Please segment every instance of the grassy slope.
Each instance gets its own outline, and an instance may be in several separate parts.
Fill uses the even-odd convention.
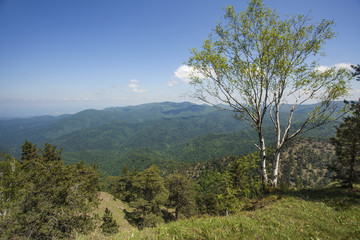
[[[100,203],[98,207],[94,212],[94,214],[96,214],[100,217],[100,221],[97,228],[91,233],[89,235],[85,236],[80,236],[77,238],[82,239],[102,239],[103,235],[100,228],[98,227],[101,225],[102,221],[102,217],[104,214],[106,208],[108,208],[112,213],[113,219],[118,223],[120,232],[128,232],[135,231],[135,228],[128,223],[125,219],[125,215],[123,211],[123,209],[125,209],[129,210],[129,207],[125,204],[119,200],[114,198],[112,195],[105,192],[100,192],[99,195],[100,199]]]
[[[97,214],[101,217],[103,216],[106,208],[107,208],[112,212],[113,218],[119,225],[119,230],[122,231],[132,230],[134,229],[124,218],[125,215],[123,211],[125,209],[129,210],[128,206],[120,201],[120,200],[116,199],[110,194],[104,192],[100,192],[100,196],[101,202],[98,208],[97,210],[96,208],[95,214]]]
[[[314,190],[288,191],[280,194],[274,194],[258,202],[256,206],[257,210],[253,211],[247,211],[228,217],[213,217],[195,218],[161,225],[153,229],[146,229],[142,231],[128,229],[123,231],[115,236],[105,237],[105,239],[360,239],[360,187],[353,191],[331,187],[326,189]],[[100,239],[104,236],[98,235],[91,239]]]

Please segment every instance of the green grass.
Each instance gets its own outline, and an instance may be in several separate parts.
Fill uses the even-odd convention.
[[[125,209],[129,210],[129,207],[125,204],[119,200],[114,198],[112,195],[105,192],[100,192],[100,197],[101,201],[99,207],[98,205],[98,209],[95,210],[95,214],[97,214],[101,219],[104,214],[106,208],[107,208],[112,212],[113,218],[119,225],[119,231],[126,231],[136,229],[133,227],[124,219],[125,215],[123,211]]]
[[[310,190],[290,191],[274,193],[270,196],[261,200],[260,208],[253,211],[244,211],[232,216],[226,217],[209,217],[188,219],[161,225],[155,228],[140,231],[133,229],[122,230],[119,234],[112,236],[105,237],[100,235],[93,239],[125,239],[360,239],[360,189],[352,190],[354,191],[333,187],[316,190]]]
[[[105,237],[100,228],[98,227],[101,225],[102,221],[101,221],[104,214],[106,208],[108,208],[112,213],[113,219],[118,223],[120,232],[131,232],[137,229],[135,228],[128,223],[125,219],[125,215],[123,211],[125,209],[129,210],[129,207],[121,201],[117,199],[115,199],[112,195],[105,192],[100,192],[99,195],[100,199],[100,203],[98,207],[94,212],[94,214],[98,215],[100,220],[97,225],[96,229],[89,234],[85,236],[81,235],[76,238],[78,239],[91,240],[104,239]]]

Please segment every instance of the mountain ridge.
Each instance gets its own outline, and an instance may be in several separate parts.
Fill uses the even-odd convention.
[[[21,154],[21,146],[26,139],[35,144],[42,145],[47,142],[63,149],[63,158],[66,163],[73,163],[81,160],[88,164],[98,164],[101,170],[107,174],[117,174],[124,164],[132,164],[127,159],[134,159],[128,154],[132,153],[155,164],[157,159],[163,165],[166,157],[167,164],[175,166],[179,163],[190,163],[207,161],[229,155],[244,155],[256,150],[254,144],[257,140],[255,132],[243,121],[234,119],[231,112],[221,111],[211,105],[199,105],[188,102],[179,103],[167,102],[161,102],[132,106],[107,108],[102,110],[88,109],[72,115],[64,115],[57,117],[45,116],[28,119],[8,120],[0,120],[0,150],[3,150],[19,158]],[[270,119],[266,119],[264,128],[267,145],[272,145],[273,133]],[[324,137],[333,134],[334,130],[327,128],[321,129],[313,134]],[[303,106],[304,113],[300,113],[294,119],[294,125],[297,119],[302,119],[315,105]],[[154,151],[148,155],[145,150]],[[141,169],[145,166],[133,166]]]

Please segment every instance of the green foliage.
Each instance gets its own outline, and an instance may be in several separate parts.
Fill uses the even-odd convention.
[[[7,218],[10,213],[11,215],[10,209],[14,208],[14,204],[19,197],[19,187],[16,183],[17,179],[19,178],[19,174],[20,162],[9,154],[5,154],[4,152],[0,154],[0,218]],[[1,237],[1,230],[0,235]]]
[[[36,144],[34,144],[34,145],[27,140],[25,140],[25,142],[22,146],[22,153],[21,160],[22,162],[26,162],[27,161],[32,162],[31,160],[35,161],[40,157],[38,153],[40,151],[36,148]]]
[[[198,181],[196,187],[197,194],[196,201],[198,208],[199,213],[204,214],[206,213],[212,215],[218,215],[222,210],[219,203],[216,195],[221,193],[221,173],[213,171],[215,172],[210,172],[204,173]]]
[[[141,229],[145,227],[154,227],[159,223],[163,222],[161,207],[166,204],[168,197],[168,192],[164,184],[164,178],[160,176],[160,171],[157,166],[152,166],[142,172],[135,173],[131,180],[131,189],[130,191],[133,196],[129,201],[129,205],[135,210],[131,212],[126,212],[128,221]]]
[[[348,187],[352,188],[354,183],[360,182],[360,105],[358,102],[357,104],[353,103],[351,107],[352,115],[345,117],[344,122],[340,124],[337,129],[336,136],[330,139],[335,147],[336,154],[337,158],[329,165],[329,169],[333,174],[333,179],[339,180],[344,187]]]
[[[236,190],[235,194],[237,198],[245,197],[248,198],[254,198],[260,195],[260,187],[261,189],[260,180],[258,175],[259,167],[259,163],[260,159],[257,153],[253,153],[242,157],[237,159],[231,163],[227,170],[227,174],[229,177],[229,181],[232,188]]]
[[[82,162],[75,165],[63,165],[60,154],[62,150],[57,150],[56,147],[46,144],[44,149],[38,149],[27,140],[23,146],[22,162],[12,172],[16,172],[16,178],[8,178],[7,182],[16,187],[15,190],[15,198],[10,199],[10,205],[6,206],[8,214],[1,216],[1,229],[7,229],[0,233],[2,237],[6,238],[10,237],[15,238],[39,239],[68,238],[75,230],[79,232],[86,232],[92,229],[93,219],[90,214],[98,202],[97,192],[98,190],[98,173],[96,167],[86,167]]]
[[[103,233],[108,234],[114,234],[118,232],[119,225],[117,223],[113,218],[112,216],[112,212],[107,208],[106,207],[104,214],[103,219],[102,217],[103,222],[101,226],[99,227],[102,229]]]
[[[108,180],[110,182],[110,186],[109,189],[111,194],[115,197],[127,203],[133,201],[135,197],[133,184],[136,180],[138,173],[136,169],[131,173],[128,172],[128,169],[126,164],[123,168],[122,174],[120,176],[116,177],[109,177]]]
[[[259,196],[261,184],[258,174],[259,168],[258,166],[259,156],[252,154],[235,160],[227,166],[225,171],[221,173],[215,170],[209,171],[205,173],[199,178],[196,186],[197,194],[196,199],[199,213],[203,214],[218,215],[222,215],[235,212],[240,210],[246,201],[247,199]]]
[[[223,21],[220,22],[204,42],[200,50],[193,49],[187,64],[193,69],[190,83],[198,90],[199,98],[205,102],[234,113],[237,118],[243,120],[257,132],[261,162],[261,173],[263,181],[263,189],[269,183],[267,171],[269,164],[266,158],[266,143],[263,130],[268,112],[274,127],[277,157],[272,165],[273,174],[272,185],[277,187],[280,164],[280,151],[285,142],[293,138],[303,131],[307,131],[322,125],[331,120],[335,115],[337,106],[331,102],[346,95],[349,89],[350,72],[346,68],[339,69],[333,68],[322,71],[318,70],[319,62],[318,57],[324,55],[321,51],[326,41],[334,38],[335,34],[332,29],[333,21],[324,19],[319,23],[312,23],[308,16],[302,15],[287,16],[283,18],[273,10],[266,6],[262,0],[250,0],[246,11],[237,12],[233,6],[226,7]],[[295,128],[293,117],[297,106],[316,99],[319,103],[307,117],[301,122],[299,127]],[[280,115],[280,107],[290,99],[296,104],[291,105],[285,123]],[[218,106],[219,102],[227,106]]]
[[[178,173],[167,175],[166,180],[166,186],[169,192],[169,207],[175,208],[175,219],[178,219],[180,214],[186,217],[191,217],[189,216],[195,215],[195,208],[196,210],[195,201],[195,195],[194,184],[191,179],[182,174]]]

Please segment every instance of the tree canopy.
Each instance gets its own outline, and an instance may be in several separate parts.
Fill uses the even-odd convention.
[[[157,223],[163,222],[161,207],[166,204],[168,197],[168,191],[165,187],[164,182],[164,178],[160,176],[160,172],[159,168],[154,165],[142,172],[134,172],[131,178],[127,179],[132,183],[129,186],[129,192],[131,192],[131,198],[129,198],[129,205],[135,210],[131,212],[127,212],[127,219],[136,226],[141,229],[145,227],[154,227]]]
[[[337,158],[329,165],[329,170],[331,171],[333,179],[340,181],[341,185],[345,187],[353,188],[353,184],[360,182],[360,103],[352,103],[351,105],[352,115],[345,117],[344,122],[337,127],[336,136],[330,139],[335,148]]]
[[[348,81],[352,75],[345,69],[328,68],[324,70],[320,68],[318,58],[324,55],[322,48],[327,41],[335,37],[335,33],[331,30],[334,22],[329,20],[323,20],[319,23],[313,23],[309,17],[304,15],[298,15],[282,18],[273,10],[265,6],[262,0],[251,0],[246,10],[238,13],[233,6],[226,7],[224,18],[216,27],[205,41],[200,50],[192,49],[192,54],[188,61],[188,65],[192,67],[191,84],[197,88],[200,99],[215,106],[234,112],[235,116],[247,122],[258,133],[259,147],[261,159],[263,186],[268,185],[266,145],[264,139],[263,124],[266,118],[270,115],[276,134],[276,159],[273,165],[273,174],[272,183],[276,187],[280,165],[280,150],[285,143],[300,133],[314,128],[327,122],[336,111],[336,106],[331,102],[343,96],[348,92]],[[310,101],[318,101],[318,105],[308,117],[295,127],[292,121],[296,108]],[[286,103],[291,103],[287,117],[280,119],[280,107]]]
[[[32,239],[52,239],[69,238],[74,231],[81,232],[86,232],[92,229],[93,225],[93,218],[90,214],[98,202],[98,183],[99,175],[96,167],[87,167],[81,162],[74,165],[64,165],[61,159],[61,150],[47,143],[43,149],[36,149],[38,148],[27,140],[23,145],[22,162],[8,156],[0,165],[0,175],[7,177],[1,179],[1,183],[0,194],[7,197],[1,202],[0,231],[1,238]]]
[[[169,192],[169,206],[175,208],[175,219],[178,219],[180,213],[186,217],[189,217],[195,214],[195,196],[194,183],[186,176],[182,174],[178,173],[169,174],[166,178],[166,186]]]

